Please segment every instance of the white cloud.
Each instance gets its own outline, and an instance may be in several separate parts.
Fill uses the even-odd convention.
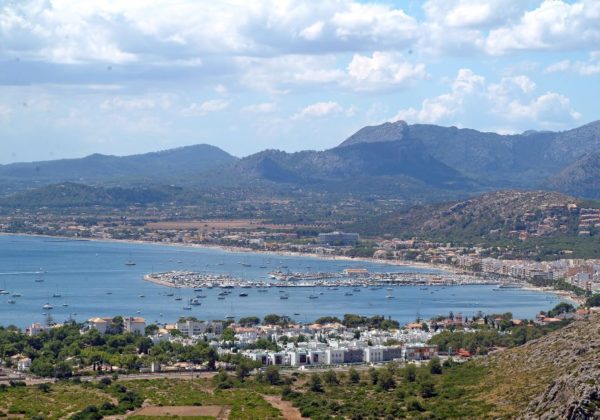
[[[172,106],[174,99],[173,95],[165,94],[158,94],[154,95],[144,95],[135,97],[123,96],[112,97],[106,99],[100,104],[100,108],[104,110],[119,110],[119,109],[131,111],[137,110],[168,109]]]
[[[578,120],[581,116],[572,106],[569,98],[564,95],[553,92],[546,92],[540,95],[535,94],[536,85],[531,79],[524,75],[504,77],[497,83],[488,83],[483,76],[475,74],[471,69],[461,69],[454,80],[450,84],[450,92],[424,99],[420,109],[410,108],[400,110],[391,120],[405,119],[412,122],[435,123],[448,123],[453,124],[456,118],[467,114],[480,115],[480,118],[491,118],[529,128],[533,126],[546,128],[559,128],[564,125]]]
[[[229,102],[225,100],[219,99],[214,99],[199,103],[193,103],[188,106],[181,111],[182,116],[203,116],[207,114],[212,113],[219,112],[225,110],[229,106]]]
[[[415,38],[418,27],[417,21],[400,9],[393,9],[388,6],[379,4],[363,4],[349,1],[346,10],[340,11],[334,14],[331,22],[335,27],[335,33],[338,38],[344,40],[368,40],[378,42],[385,44],[390,43],[400,43],[399,47]]]
[[[314,41],[320,38],[323,32],[324,25],[324,21],[318,21],[305,28],[301,31],[299,35],[303,38],[310,41]]]
[[[301,119],[320,118],[324,117],[329,116],[343,112],[343,108],[336,102],[330,101],[328,102],[318,102],[307,106],[298,111],[293,117],[295,119]]]
[[[0,120],[7,120],[12,112],[12,109],[8,106],[0,103]]]
[[[266,102],[264,103],[259,103],[246,106],[242,109],[244,112],[253,113],[270,113],[275,111],[277,107],[276,103],[272,102]]]
[[[600,74],[600,51],[592,51],[587,61],[580,61],[572,62],[569,60],[563,60],[552,64],[547,67],[544,72],[547,73],[551,73],[571,71],[582,76],[590,76]]]
[[[486,40],[486,50],[489,54],[496,55],[504,54],[514,51],[557,51],[569,49],[584,49],[600,45],[600,2],[593,0],[586,0],[569,3],[559,0],[544,0],[540,6],[533,10],[525,12],[516,23],[492,30]]]
[[[422,103],[421,109],[410,108],[399,111],[393,119],[396,120],[400,119],[428,123],[435,123],[453,116],[461,112],[465,99],[469,96],[481,92],[485,83],[485,77],[475,74],[471,69],[460,69],[456,77],[451,84],[451,92],[431,98],[425,99]]]
[[[405,87],[417,80],[425,78],[427,75],[424,64],[413,64],[403,59],[400,55],[391,53],[379,52],[374,52],[371,57],[355,54],[347,67],[350,84],[358,90],[370,90],[382,88],[399,87]]]

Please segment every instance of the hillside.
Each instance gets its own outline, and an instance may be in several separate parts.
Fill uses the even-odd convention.
[[[556,192],[504,190],[481,195],[462,201],[415,207],[405,212],[399,212],[380,221],[380,225],[391,226],[395,234],[414,235],[432,238],[447,239],[479,240],[492,234],[498,237],[517,237],[522,231],[530,234],[543,233],[549,235],[560,231],[562,222],[568,223],[560,217],[568,215],[567,205],[578,201],[574,198]]]
[[[174,184],[188,189],[205,190],[224,188],[244,189],[251,196],[270,191],[309,191],[319,194],[342,192],[347,196],[374,199],[389,198],[409,203],[439,202],[506,188],[559,190],[567,194],[595,198],[599,195],[596,177],[599,171],[600,121],[563,132],[541,132],[529,131],[516,135],[502,135],[474,130],[423,124],[409,125],[403,121],[362,128],[336,147],[322,151],[303,151],[292,153],[276,150],[267,150],[239,159],[213,146],[199,145],[164,151],[123,157],[92,155],[85,158],[14,164],[0,166],[0,194],[8,194],[44,185],[71,182],[99,186],[146,186]],[[272,196],[282,198],[277,192]]]
[[[600,314],[594,314],[589,319],[577,321],[559,330],[524,345],[489,357],[480,362],[486,369],[488,373],[478,387],[482,390],[477,397],[482,402],[494,404],[498,408],[497,417],[509,417],[551,419],[561,418],[568,419],[590,419],[600,417],[600,346]]]
[[[0,165],[0,178],[5,184],[10,182],[29,186],[34,185],[68,182],[98,183],[153,182],[165,183],[169,180],[184,178],[197,175],[237,159],[217,147],[206,145],[196,145],[158,152],[120,157],[97,154],[78,159],[68,159],[49,161]]]
[[[457,185],[466,186],[474,183],[455,170],[427,154],[419,142],[406,143],[398,142],[379,142],[370,144],[360,143],[341,148],[336,148],[320,152],[314,151],[306,151],[295,153],[289,153],[273,150],[265,151],[242,159],[230,166],[228,174],[225,170],[225,178],[233,176],[264,179],[276,182],[303,184],[313,184],[331,181],[354,180],[364,177],[397,176],[407,177],[433,187],[452,188]]]
[[[150,188],[144,187],[133,187],[129,188],[115,187],[97,187],[74,183],[62,183],[60,184],[53,184],[45,187],[17,193],[8,197],[0,198],[0,207],[15,208],[35,208],[42,207],[59,208],[100,206],[109,207],[122,207],[136,204],[145,205],[159,203],[171,200],[179,194],[180,190],[173,187],[154,187]]]
[[[592,152],[573,162],[549,180],[548,187],[560,191],[567,191],[575,195],[582,197],[596,199],[600,199],[600,152]]]

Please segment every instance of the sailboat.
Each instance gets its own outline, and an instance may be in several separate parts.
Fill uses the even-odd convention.
[[[11,293],[7,290],[6,289],[6,281],[4,281],[4,289],[0,289],[0,295],[7,295]]]
[[[131,257],[131,252],[129,255],[129,260],[124,264],[127,266],[135,266],[136,264],[137,263],[133,261]]]
[[[184,305],[183,310],[190,310],[192,309],[190,305],[191,305],[191,299],[188,303],[189,304],[185,306]]]

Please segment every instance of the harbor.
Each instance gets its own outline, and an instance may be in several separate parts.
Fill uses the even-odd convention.
[[[144,280],[167,287],[184,288],[267,288],[271,287],[288,288],[333,287],[367,287],[390,286],[424,286],[487,285],[498,285],[498,279],[480,277],[464,274],[449,273],[444,275],[433,273],[414,273],[390,272],[370,273],[364,269],[352,269],[351,271],[345,270],[341,272],[287,272],[277,271],[268,273],[265,279],[248,279],[229,275],[187,271],[173,271],[145,274]],[[499,287],[509,287],[509,285],[500,284]]]
[[[223,319],[274,313],[286,314],[302,322],[311,321],[325,315],[342,316],[347,313],[390,316],[404,323],[414,320],[416,316],[429,317],[460,312],[470,317],[479,311],[490,313],[512,312],[518,318],[528,318],[566,298],[551,293],[520,288],[499,288],[501,282],[490,277],[486,279],[419,267],[403,266],[361,261],[321,259],[313,257],[278,255],[267,256],[261,253],[231,252],[215,249],[94,241],[49,240],[43,237],[0,236],[0,289],[7,292],[0,295],[3,323],[22,327],[51,318],[58,323],[68,319],[80,320],[117,313],[132,316],[142,316],[150,322],[160,323],[183,316],[194,316],[200,319]],[[174,268],[181,272],[174,277]]]

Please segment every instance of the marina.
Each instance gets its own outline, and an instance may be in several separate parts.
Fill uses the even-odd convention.
[[[498,285],[498,279],[488,279],[470,275],[449,273],[442,275],[438,273],[414,273],[392,272],[369,273],[366,269],[361,275],[349,275],[345,272],[293,273],[283,276],[276,275],[270,272],[265,280],[253,280],[224,275],[187,271],[174,271],[146,274],[143,278],[147,281],[168,287],[197,289],[218,287],[223,288],[237,287],[248,288],[283,287],[288,288],[323,287],[363,287],[391,285],[396,286],[422,286],[479,285],[483,284]],[[517,284],[500,284],[498,288],[519,288]]]
[[[244,252],[230,252],[218,249],[183,247],[135,243],[67,240],[54,241],[39,237],[1,235],[0,240],[0,288],[9,294],[0,295],[0,321],[2,325],[28,326],[33,322],[44,322],[49,318],[57,322],[72,319],[81,321],[97,316],[142,316],[149,322],[173,322],[183,315],[207,319],[220,319],[274,313],[293,316],[299,321],[312,321],[324,315],[341,316],[346,313],[390,316],[400,322],[411,322],[418,312],[423,318],[460,312],[469,317],[479,311],[490,313],[512,312],[515,317],[533,317],[538,311],[550,308],[563,299],[552,294],[518,288],[502,288],[500,293],[496,284],[475,284],[440,270],[363,261],[322,259],[310,257]],[[188,286],[160,284],[143,280],[148,273],[171,273],[175,267],[184,273],[196,273],[196,281],[190,281]],[[277,271],[288,273],[336,273],[331,279],[276,280],[270,276]],[[455,284],[433,284],[435,279],[454,279]],[[349,273],[345,270],[358,268],[367,271],[368,281],[363,271]],[[187,282],[188,274],[179,276],[183,283]],[[130,260],[136,265],[124,265]]]

